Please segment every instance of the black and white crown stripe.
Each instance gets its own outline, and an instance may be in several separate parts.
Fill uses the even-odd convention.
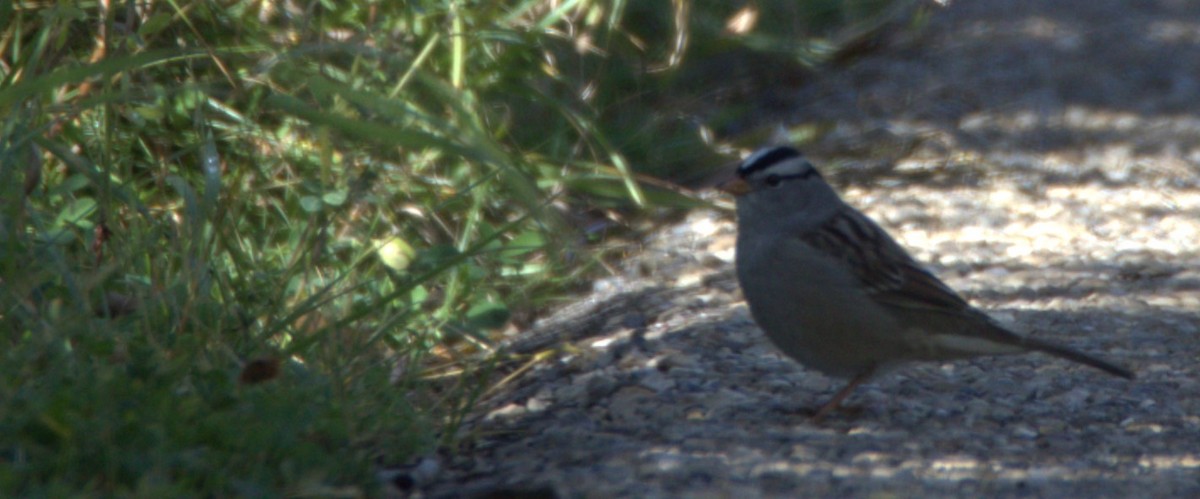
[[[792,147],[782,146],[759,149],[743,160],[738,169],[740,175],[745,176],[754,172],[763,170],[773,165],[781,163],[789,159],[798,158],[802,156],[802,152]]]
[[[803,158],[803,154],[797,149],[787,146],[777,146],[760,149],[749,156],[738,166],[738,175],[743,178],[762,172],[770,170],[769,174],[779,179],[796,178],[803,178],[818,174],[814,167]]]

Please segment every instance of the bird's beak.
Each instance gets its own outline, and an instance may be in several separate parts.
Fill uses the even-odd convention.
[[[750,185],[743,179],[735,175],[718,184],[717,189],[723,192],[736,196],[740,196],[750,192]]]

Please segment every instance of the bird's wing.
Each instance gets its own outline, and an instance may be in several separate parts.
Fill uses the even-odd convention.
[[[862,284],[870,297],[884,305],[956,313],[971,311],[970,305],[960,296],[919,264],[880,227],[860,213],[848,208],[841,211],[815,230],[805,233],[801,237],[809,246],[833,258],[844,261]]]
[[[1097,368],[1114,375],[1134,379],[1134,373],[1112,363],[1054,343],[1015,334],[997,323],[986,314],[970,305],[959,295],[921,266],[880,227],[860,213],[848,208],[841,211],[817,229],[801,235],[803,242],[830,257],[843,260],[863,285],[868,296],[891,311],[897,320],[904,324],[917,325],[931,337],[928,345],[941,351],[929,351],[930,357],[951,357],[984,354],[1011,353],[1022,350],[1036,350]]]
[[[1013,353],[1027,349],[1022,338],[996,323],[986,314],[973,307],[959,295],[925,269],[876,224],[851,208],[847,207],[817,229],[802,235],[805,243],[828,256],[843,260],[861,283],[869,298],[889,311],[894,319],[907,331],[920,331],[927,335],[919,351],[929,358],[952,358],[985,354]]]

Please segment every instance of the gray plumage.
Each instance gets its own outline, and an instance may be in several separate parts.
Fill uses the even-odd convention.
[[[1135,376],[1129,370],[1066,347],[1011,332],[975,308],[918,263],[878,225],[845,202],[798,151],[789,147],[771,147],[752,154],[740,165],[737,178],[722,188],[737,195],[738,231],[736,252],[737,274],[753,318],[781,351],[807,366],[832,376],[851,378],[852,382],[817,412],[820,418],[833,409],[859,384],[884,367],[908,361],[957,359],[978,356],[1041,351],[1127,378]]]

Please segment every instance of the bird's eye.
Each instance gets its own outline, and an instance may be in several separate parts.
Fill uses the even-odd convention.
[[[783,179],[778,175],[772,174],[767,176],[764,180],[767,185],[771,187],[775,187],[779,185]]]

